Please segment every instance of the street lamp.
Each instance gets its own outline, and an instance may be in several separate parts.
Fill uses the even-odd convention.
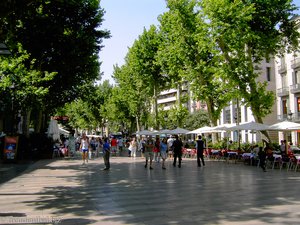
[[[166,129],[167,128],[166,124],[167,126],[168,117],[165,113],[164,118],[164,126],[165,124],[164,129]]]
[[[290,122],[293,118],[293,116],[292,118],[293,114],[290,109],[287,115],[288,122],[289,120]]]
[[[15,123],[14,114],[14,95],[15,85],[13,82],[11,86],[10,87],[10,88],[12,92],[11,97],[11,105],[12,103],[11,108],[11,117],[12,115],[11,124],[12,122],[11,127],[11,133],[13,136],[14,132],[14,121]]]

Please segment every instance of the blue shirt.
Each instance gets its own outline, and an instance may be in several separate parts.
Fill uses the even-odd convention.
[[[168,147],[166,143],[161,142],[160,145],[160,151],[162,152],[166,152],[167,151],[167,147]]]
[[[110,151],[110,144],[107,142],[106,141],[103,145],[103,153],[106,153],[106,151]]]

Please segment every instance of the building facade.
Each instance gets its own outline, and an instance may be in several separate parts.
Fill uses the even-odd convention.
[[[254,117],[250,108],[243,104],[242,105],[242,100],[234,100],[229,103],[227,107],[222,110],[221,115],[218,122],[220,126],[224,125],[228,125],[230,126],[255,121]],[[261,75],[256,79],[261,82],[267,82],[267,90],[275,92],[276,88],[275,67],[275,58],[271,58],[268,60],[264,59],[260,64],[256,66],[256,71]],[[226,137],[233,141],[239,141],[243,143],[249,142],[247,143],[259,142],[266,138],[259,132],[252,131],[248,130],[241,130],[243,131],[225,132],[221,133],[221,139]],[[269,125],[273,124],[277,122],[277,105],[275,102],[272,108],[272,113],[263,118],[263,123]],[[273,132],[269,132],[270,137],[273,141],[277,141],[277,137]]]
[[[275,68],[276,82],[277,90],[276,88],[278,122],[286,120],[294,122],[300,123],[300,50],[291,53],[285,52],[281,57],[276,57],[275,62]],[[288,132],[288,141],[294,144],[300,144],[300,132],[296,131],[292,132]],[[296,21],[296,29],[300,30],[300,16],[294,18]],[[280,140],[284,139],[284,134],[281,132],[279,132],[279,138]]]

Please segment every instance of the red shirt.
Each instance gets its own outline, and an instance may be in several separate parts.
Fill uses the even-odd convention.
[[[111,146],[117,146],[117,139],[113,138],[111,141]]]

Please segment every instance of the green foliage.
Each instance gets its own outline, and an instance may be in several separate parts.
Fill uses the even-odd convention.
[[[194,130],[200,128],[200,127],[209,126],[210,122],[209,118],[207,114],[207,111],[203,110],[199,110],[187,116],[185,121],[186,129],[190,130]]]
[[[209,29],[211,40],[216,46],[216,48],[221,50],[220,55],[223,59],[222,67],[225,73],[222,79],[232,86],[237,88],[236,97],[242,98],[247,105],[251,107],[254,117],[259,121],[270,112],[271,107],[274,103],[274,94],[266,90],[265,85],[257,80],[259,74],[255,69],[255,63],[259,63],[265,56],[274,55],[279,53],[284,49],[294,48],[298,41],[299,34],[294,27],[295,23],[291,20],[292,12],[296,7],[292,5],[290,0],[280,1],[273,1],[269,0],[263,1],[258,0],[250,1],[246,1],[239,0],[235,1],[223,0],[204,0],[199,3],[203,11]]]
[[[1,96],[3,95],[7,95],[11,96],[14,100],[14,104],[15,110],[20,109],[26,109],[35,107],[39,105],[43,105],[43,98],[47,95],[49,91],[49,87],[45,85],[45,84],[54,79],[57,73],[55,72],[50,73],[46,72],[38,71],[34,69],[37,60],[32,60],[28,62],[30,55],[25,51],[19,43],[18,48],[18,52],[15,57],[1,57],[0,60],[0,92]]]
[[[177,87],[181,80],[189,81],[189,87],[193,94],[195,99],[205,101],[208,106],[210,120],[216,123],[221,111],[231,98],[231,89],[226,86],[226,83],[222,82],[220,76],[223,72],[221,68],[222,63],[215,45],[211,40],[209,28],[201,14],[197,5],[196,1],[184,0],[178,1],[168,1],[168,5],[169,11],[165,13],[159,18],[160,22],[161,36],[164,37],[164,41],[161,45],[158,57],[161,65],[165,73],[170,75],[170,77]]]
[[[45,95],[44,105],[50,113],[56,107],[62,106],[67,102],[71,101],[83,94],[82,87],[98,78],[100,64],[98,60],[98,54],[102,47],[101,44],[103,38],[108,38],[110,33],[99,29],[103,20],[104,11],[100,8],[99,1],[95,0],[61,1],[54,0],[44,1],[40,0],[27,2],[25,0],[18,2],[14,1],[11,8],[14,12],[2,17],[0,27],[2,39],[6,38],[6,42],[13,53],[16,53],[15,43],[21,42],[23,46],[30,54],[30,60],[36,59],[33,70],[55,72],[58,74],[50,81],[50,79],[45,86],[49,87],[47,99]]]

